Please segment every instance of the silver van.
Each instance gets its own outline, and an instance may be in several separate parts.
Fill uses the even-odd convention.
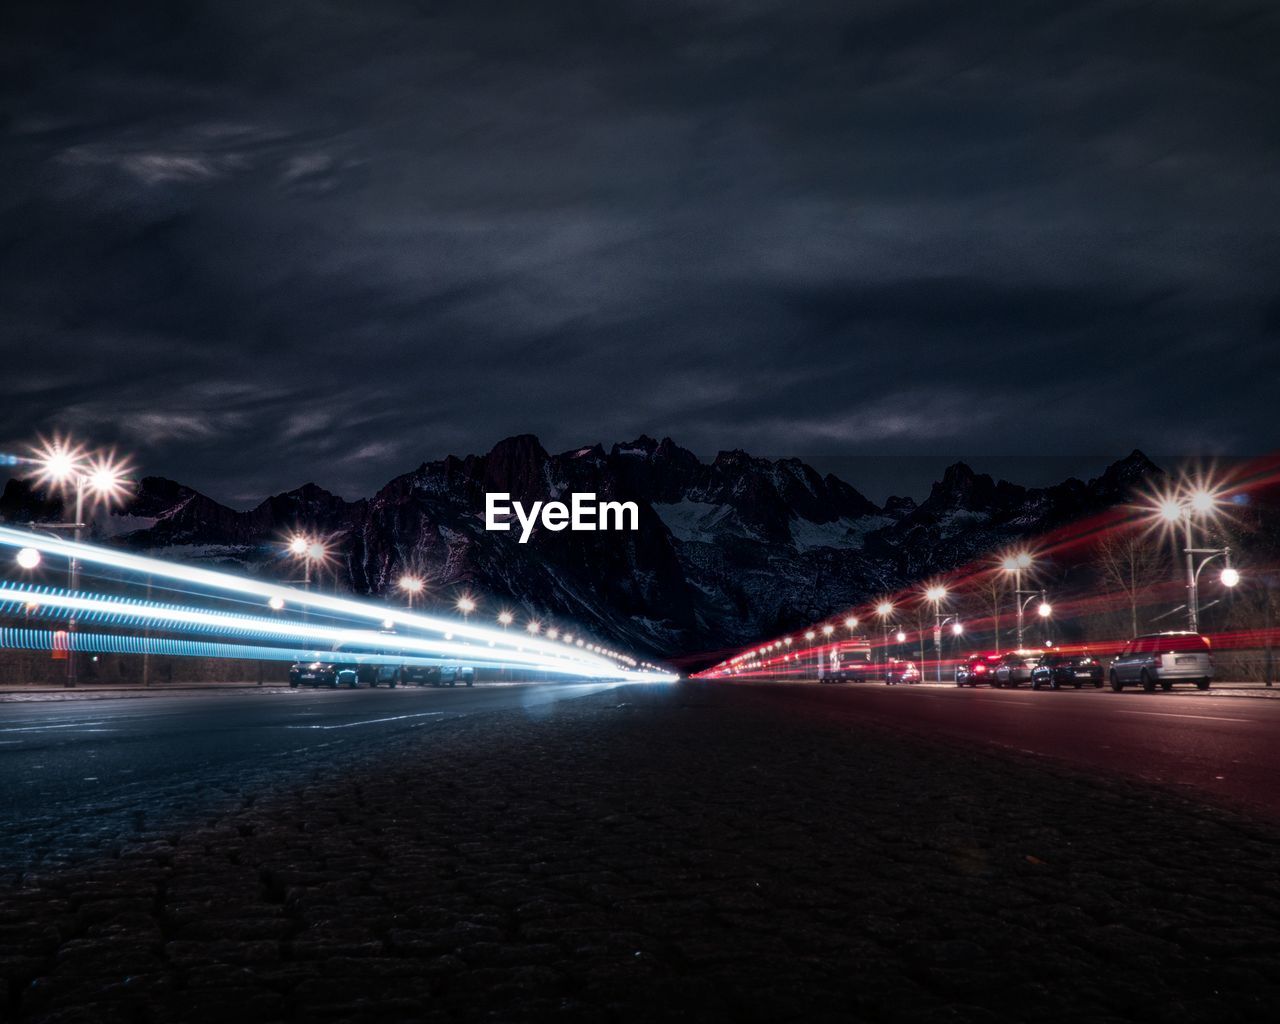
[[[1208,689],[1213,675],[1213,665],[1208,637],[1188,631],[1173,631],[1139,636],[1130,641],[1112,662],[1109,672],[1111,688],[1118,693],[1128,684],[1140,684],[1145,692],[1153,692],[1157,685],[1168,692],[1175,682],[1192,682],[1201,690]]]

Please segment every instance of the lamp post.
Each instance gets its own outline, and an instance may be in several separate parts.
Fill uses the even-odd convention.
[[[880,618],[883,632],[882,661],[882,667],[883,673],[887,680],[887,669],[889,634],[889,618],[893,615],[894,607],[890,601],[885,600],[878,603],[875,610],[876,615]]]
[[[1052,614],[1052,606],[1048,603],[1045,590],[1041,589],[1037,591],[1028,591],[1026,598],[1019,598],[1018,607],[1019,635],[1019,650],[1024,649],[1022,638],[1022,624],[1026,607],[1036,598],[1040,598],[1040,603],[1037,608],[1037,613],[1042,622],[1046,622]]]
[[[1204,568],[1216,558],[1222,557],[1225,565],[1218,579],[1228,589],[1240,583],[1240,573],[1230,565],[1230,547],[1215,548],[1197,547],[1194,540],[1192,519],[1195,513],[1209,518],[1216,514],[1218,506],[1218,495],[1208,488],[1198,487],[1183,495],[1166,495],[1158,499],[1157,510],[1160,517],[1173,528],[1181,528],[1185,561],[1187,600],[1188,628],[1193,633],[1199,633],[1199,596],[1198,579]],[[1204,556],[1197,564],[1196,556]]]
[[[458,598],[455,607],[463,616],[465,622],[469,620],[469,615],[476,610],[477,604],[475,600],[469,595],[464,595]]]
[[[304,588],[309,591],[311,586],[312,578],[312,568],[314,563],[323,564],[328,558],[328,550],[323,541],[304,534],[295,534],[288,539],[287,548],[289,553],[297,559],[301,560],[304,566]]]
[[[1031,555],[1023,550],[1006,556],[1001,563],[1001,568],[1008,574],[1014,576],[1015,592],[1015,603],[1017,608],[1016,623],[1016,632],[1017,646],[1019,650],[1024,649],[1024,612],[1026,604],[1023,600],[1024,595],[1030,594],[1034,597],[1035,591],[1024,591],[1022,583],[1024,570],[1028,569],[1033,563]]]
[[[936,583],[925,590],[925,598],[932,604],[935,618],[933,637],[936,659],[936,679],[937,683],[942,683],[942,630],[943,622],[941,616],[940,608],[947,595],[946,587]]]
[[[423,592],[425,585],[424,581],[418,576],[406,573],[401,576],[397,582],[398,588],[406,595],[408,609],[412,611],[415,597]]]
[[[34,475],[39,483],[65,491],[69,488],[74,492],[74,519],[69,523],[33,524],[48,529],[71,529],[76,544],[82,539],[86,501],[108,505],[122,497],[125,491],[129,467],[112,450],[90,455],[79,445],[65,439],[55,438],[50,441],[42,441],[29,457],[15,460],[34,467]],[[77,622],[73,611],[67,618],[67,668],[66,687],[73,688],[77,685],[77,664],[73,639]],[[74,553],[68,559],[69,591],[78,590],[79,574],[78,560]]]

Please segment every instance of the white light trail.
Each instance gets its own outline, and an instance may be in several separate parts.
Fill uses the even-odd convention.
[[[253,597],[265,602],[278,597],[291,609],[310,608],[380,624],[385,620],[411,629],[452,634],[489,644],[505,651],[520,648],[555,660],[558,666],[573,661],[597,674],[603,670],[619,671],[614,662],[581,649],[567,647],[519,634],[514,636],[507,631],[462,621],[449,620],[377,604],[306,591],[202,568],[187,566],[0,525],[0,545],[33,549],[43,554],[77,559],[82,563],[96,564],[147,577],[177,581],[224,593]]]

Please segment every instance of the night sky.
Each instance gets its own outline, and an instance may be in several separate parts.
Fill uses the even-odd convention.
[[[536,432],[550,449],[665,434],[704,455],[733,446],[775,456],[1121,456],[1130,451],[1248,453],[1274,449],[1280,363],[1280,16],[1271,2],[1168,2],[637,0],[633,3],[335,0],[114,3],[5,0],[0,18],[3,102],[0,106],[0,350],[4,363],[0,440],[8,447],[57,427],[129,448],[144,471],[175,477],[236,504],[313,479],[352,498],[429,458],[485,450],[508,433]]]

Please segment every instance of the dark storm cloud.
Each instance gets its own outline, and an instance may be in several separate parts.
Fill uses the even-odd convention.
[[[552,447],[663,432],[704,453],[738,445],[776,454],[1108,452],[1272,448],[1264,395],[1277,383],[1275,266],[1280,264],[1278,17],[1262,3],[813,2],[363,2],[79,4],[14,0],[4,11],[4,190],[0,198],[0,342],[6,367],[0,438],[63,426],[133,447],[144,466],[239,500],[310,479],[356,494],[426,457],[485,448],[503,434],[534,430]]]

